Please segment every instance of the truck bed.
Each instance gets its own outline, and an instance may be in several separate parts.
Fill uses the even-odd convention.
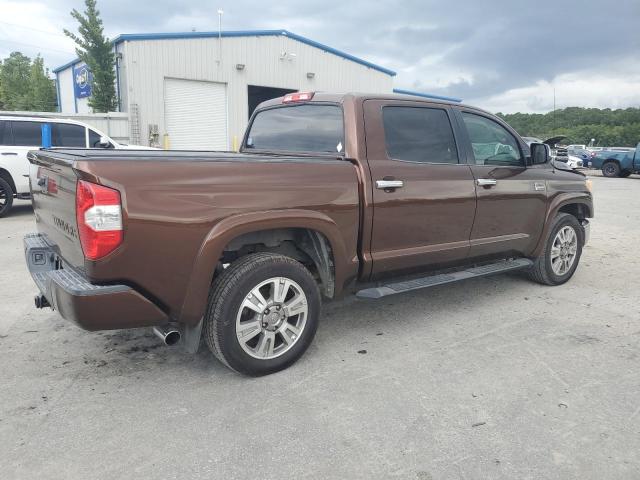
[[[198,305],[187,305],[189,289],[203,287],[194,285],[195,272],[201,267],[202,252],[207,244],[225,241],[217,236],[223,225],[229,226],[239,217],[244,225],[270,218],[271,212],[278,211],[293,219],[304,215],[332,225],[340,232],[345,252],[351,252],[353,257],[341,259],[351,269],[345,276],[357,274],[358,260],[353,253],[358,251],[359,202],[358,177],[355,166],[346,160],[327,156],[291,156],[220,152],[89,150],[81,149],[51,149],[30,152],[33,202],[38,232],[45,235],[58,252],[61,262],[85,275],[91,283],[101,285],[124,284],[132,287],[161,308],[172,319],[186,323],[197,322],[202,313]],[[119,190],[121,196],[124,228],[124,244],[105,258],[97,261],[85,260],[78,236],[75,214],[75,191],[78,178]],[[273,222],[273,228],[286,228],[287,221]]]

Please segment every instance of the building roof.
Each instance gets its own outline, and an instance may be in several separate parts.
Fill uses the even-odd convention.
[[[438,95],[414,91],[402,89],[393,89],[393,93],[405,95],[415,96],[422,97],[430,99],[441,100],[458,103],[462,102],[462,99],[457,98]]]
[[[199,32],[152,33],[132,34],[123,34],[116,37],[112,42],[114,46],[126,41],[151,40],[184,39],[227,37],[275,36],[282,36],[291,38],[300,42],[314,47],[384,73],[391,76],[395,76],[396,72],[341,51],[307,38],[285,30],[250,30],[246,31]],[[52,70],[55,74],[80,62],[79,57]]]

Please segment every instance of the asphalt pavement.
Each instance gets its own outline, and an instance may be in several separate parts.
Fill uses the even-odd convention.
[[[325,306],[316,339],[303,359],[286,371],[253,380],[224,369],[205,348],[193,356],[165,346],[148,330],[88,333],[59,318],[55,312],[32,307],[36,289],[24,265],[21,236],[36,229],[28,202],[20,202],[13,215],[0,221],[0,477],[4,479],[391,479],[640,479],[640,176],[624,179],[594,178],[595,212],[591,238],[574,278],[562,287],[543,287],[514,274],[472,280],[372,301],[348,299]]]

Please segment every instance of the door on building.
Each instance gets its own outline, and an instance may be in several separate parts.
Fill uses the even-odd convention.
[[[165,123],[170,149],[193,150],[228,150],[227,107],[227,99],[226,84],[211,82],[166,78],[164,87],[165,101]]]
[[[292,89],[268,87],[262,86],[248,85],[248,118],[250,118],[252,114],[259,104],[265,101],[283,96],[289,93],[297,92],[297,90]]]

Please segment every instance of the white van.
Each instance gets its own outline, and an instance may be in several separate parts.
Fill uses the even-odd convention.
[[[43,123],[51,124],[51,138],[53,147],[102,148],[127,149],[148,149],[152,147],[122,145],[118,143],[95,128],[81,122],[71,120],[43,117],[34,117],[3,115],[0,118],[0,218],[6,216],[11,209],[14,198],[26,199],[30,198],[29,179],[29,164],[26,152],[40,148],[42,141],[41,127]]]

